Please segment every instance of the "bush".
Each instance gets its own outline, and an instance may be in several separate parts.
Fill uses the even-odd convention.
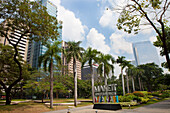
[[[137,97],[132,100],[136,100],[137,102],[141,102],[141,98],[139,97]]]
[[[154,96],[158,96],[159,98],[160,94],[159,96],[160,92],[153,92],[152,95]]]
[[[146,97],[150,99],[154,96],[151,95],[147,95]]]
[[[134,100],[132,99],[136,97],[134,95],[130,95],[128,96],[119,96],[119,102],[131,102],[131,100]]]
[[[140,97],[144,97],[144,94],[139,91],[136,91],[132,93],[135,94],[133,95]]]
[[[170,97],[170,94],[166,93],[162,93],[164,94],[160,95],[161,98],[166,98]]]
[[[147,103],[149,100],[149,98],[138,97],[141,99],[141,103]]]

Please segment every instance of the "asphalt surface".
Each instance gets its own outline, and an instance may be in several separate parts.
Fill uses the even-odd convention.
[[[134,109],[126,109],[114,111],[109,110],[105,110],[93,109],[93,105],[89,106],[79,107],[75,108],[71,108],[69,111],[71,112],[69,113],[170,113],[170,100],[167,100],[153,104],[144,106]],[[68,111],[68,109],[63,109],[65,110],[59,110],[55,111],[45,112],[43,113],[67,113]]]

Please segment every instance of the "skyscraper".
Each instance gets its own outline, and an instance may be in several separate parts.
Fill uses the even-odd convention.
[[[43,55],[46,51],[48,49],[43,45],[42,44],[39,40],[39,42],[35,42],[31,44],[30,44],[28,52],[31,52],[27,54],[30,56],[28,56],[27,61],[30,65],[31,63],[33,68],[34,67],[38,69],[38,62],[39,56]],[[37,2],[43,3],[41,4],[47,8],[47,10],[48,14],[52,16],[57,17],[57,6],[52,3],[48,0],[37,0]],[[60,33],[59,38],[60,42],[62,40],[61,38],[62,30],[59,30],[59,35]],[[54,41],[50,40],[50,36],[48,41],[51,43],[54,43],[52,42]]]
[[[153,63],[153,62],[158,65],[160,66],[160,64],[158,54],[155,47],[151,43],[150,41],[142,41],[144,42],[140,42],[134,43],[132,44],[133,50],[134,55],[136,64],[137,66],[143,64],[149,63]]]

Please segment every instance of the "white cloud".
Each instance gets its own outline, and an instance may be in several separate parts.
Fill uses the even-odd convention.
[[[117,28],[116,27],[116,22],[118,21],[115,21],[116,17],[116,14],[112,13],[114,12],[110,10],[105,10],[102,16],[99,21],[99,24],[103,27],[109,27],[113,29]]]
[[[90,30],[87,36],[87,46],[89,46],[102,52],[105,54],[108,54],[110,50],[110,48],[107,44],[106,46],[105,39],[105,38],[103,34],[99,33],[98,32],[95,28],[94,28],[90,29]]]
[[[84,24],[83,26],[82,23],[79,18],[76,18],[74,13],[73,12],[66,9],[60,4],[62,2],[59,0],[49,0],[52,2],[57,6],[58,10],[58,19],[62,21],[63,21],[62,27],[63,25],[62,32],[62,36],[63,40],[68,41],[80,41],[84,40],[85,33],[85,29],[87,29],[87,25],[86,28]]]
[[[114,50],[114,52],[118,54],[123,53],[127,53],[132,54],[133,53],[132,48],[132,47],[131,43],[127,42],[123,37],[123,35],[118,34],[114,33],[110,36],[111,46],[112,48],[110,49]]]

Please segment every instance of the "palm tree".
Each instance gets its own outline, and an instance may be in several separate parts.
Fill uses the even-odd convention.
[[[101,73],[104,73],[104,77],[105,81],[103,82],[105,82],[105,86],[107,86],[107,78],[107,74],[108,76],[111,70],[113,73],[114,66],[112,64],[115,62],[113,57],[112,56],[108,54],[104,55],[105,54],[100,53],[98,57],[99,61],[98,59],[99,62],[99,65],[98,70],[101,75],[103,74]],[[108,99],[107,88],[107,87],[106,88],[106,96]],[[108,62],[112,61],[111,62],[111,63]]]
[[[93,103],[95,103],[94,88],[94,78],[93,67],[93,63],[96,62],[97,62],[97,55],[101,52],[99,52],[95,49],[92,49],[91,47],[87,48],[87,49],[84,53],[83,55],[82,68],[87,61],[91,69],[91,77],[92,91],[92,97]]]
[[[127,66],[128,68],[126,70],[126,74],[127,86],[127,93],[130,93],[129,88],[129,72],[130,68],[134,65],[130,64],[130,61],[127,61]]]
[[[81,41],[76,42],[74,41],[70,41],[67,43],[68,47],[64,50],[65,57],[66,55],[67,63],[69,63],[72,59],[73,61],[73,68],[74,82],[74,106],[77,106],[77,80],[76,65],[76,60],[82,61],[80,60],[82,59],[81,56],[82,56],[81,53],[84,49],[83,48],[79,46],[81,42]]]
[[[119,65],[121,68],[122,81],[123,95],[125,95],[125,87],[124,82],[123,69],[127,66],[129,62],[125,60],[125,57],[123,56],[119,57],[118,55],[117,63],[119,63]]]
[[[61,64],[61,59],[59,55],[60,51],[61,53],[61,48],[59,48],[59,45],[62,43],[58,41],[57,41],[52,44],[54,45],[50,45],[48,42],[46,46],[47,47],[47,51],[41,56],[39,58],[39,66],[40,68],[42,61],[43,63],[43,67],[46,72],[47,70],[47,66],[48,68],[49,73],[50,71],[50,108],[53,108],[53,72],[54,64],[54,60],[58,63],[56,64]]]

